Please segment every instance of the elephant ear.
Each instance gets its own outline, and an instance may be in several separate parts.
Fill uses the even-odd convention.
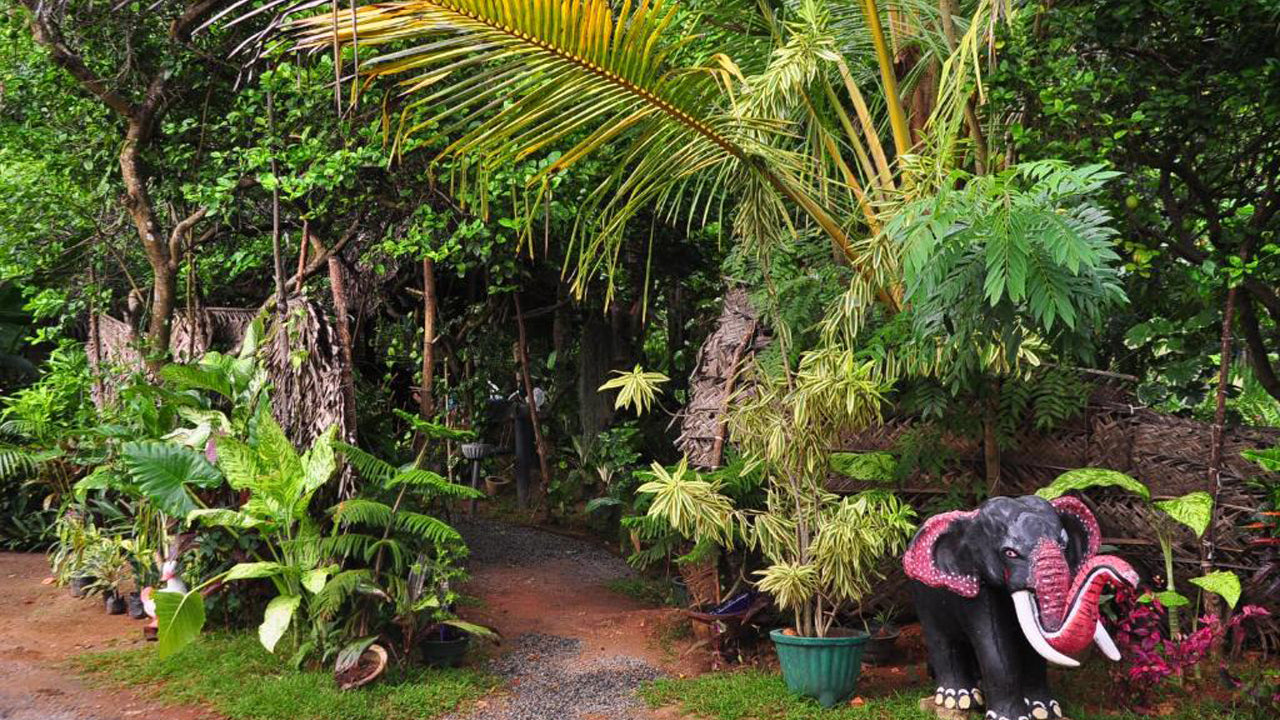
[[[1098,522],[1093,514],[1081,500],[1072,496],[1061,496],[1051,501],[1059,516],[1068,536],[1066,553],[1073,571],[1097,553],[1101,543],[1101,532]]]
[[[956,555],[964,529],[977,515],[977,510],[969,511],[954,511],[937,515],[926,521],[908,547],[903,559],[903,566],[907,576],[928,586],[945,589],[967,598],[975,597],[979,590],[979,579],[976,575],[963,573],[958,567]]]

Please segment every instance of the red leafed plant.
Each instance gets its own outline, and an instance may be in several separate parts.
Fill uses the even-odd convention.
[[[1123,657],[1123,662],[1111,671],[1113,686],[1124,701],[1144,706],[1149,704],[1153,690],[1170,677],[1181,676],[1208,656],[1212,647],[1223,639],[1228,632],[1237,630],[1248,618],[1269,616],[1267,609],[1254,605],[1244,606],[1224,624],[1217,616],[1207,614],[1201,617],[1197,630],[1176,639],[1166,637],[1165,607],[1152,596],[1142,597],[1133,589],[1119,588],[1112,604],[1114,613],[1107,616],[1108,627]],[[1230,675],[1224,663],[1219,674],[1233,689],[1246,690],[1246,685]],[[1280,690],[1277,695],[1262,701],[1280,705]]]

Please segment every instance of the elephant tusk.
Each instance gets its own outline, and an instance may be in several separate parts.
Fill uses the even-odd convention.
[[[1094,636],[1094,642],[1105,656],[1112,661],[1120,661],[1121,655],[1113,640],[1100,620],[1096,626]]]
[[[1045,638],[1036,615],[1036,610],[1030,592],[1024,590],[1012,593],[1012,598],[1019,623],[1024,635],[1033,648],[1039,654],[1049,662],[1066,667],[1078,667],[1080,663],[1053,648]]]

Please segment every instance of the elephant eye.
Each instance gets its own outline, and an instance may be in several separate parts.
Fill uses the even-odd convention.
[[[1019,558],[1020,554],[1016,550],[1012,548],[1004,548],[1003,552],[1006,557],[1011,558]]]

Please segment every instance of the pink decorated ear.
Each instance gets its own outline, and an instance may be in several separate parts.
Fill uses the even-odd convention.
[[[1100,527],[1094,515],[1082,501],[1072,496],[1062,496],[1050,501],[1060,515],[1074,519],[1082,526],[1087,535],[1086,546],[1086,554],[1082,561],[1087,560],[1098,552],[1101,542],[1101,534]]]
[[[956,520],[974,518],[977,514],[977,510],[971,511],[954,511],[937,515],[926,521],[910,544],[903,558],[903,566],[907,576],[929,586],[948,590],[964,597],[971,598],[977,596],[979,589],[979,581],[977,575],[956,574],[945,571],[938,567],[934,555],[935,546],[939,537],[950,529]]]

